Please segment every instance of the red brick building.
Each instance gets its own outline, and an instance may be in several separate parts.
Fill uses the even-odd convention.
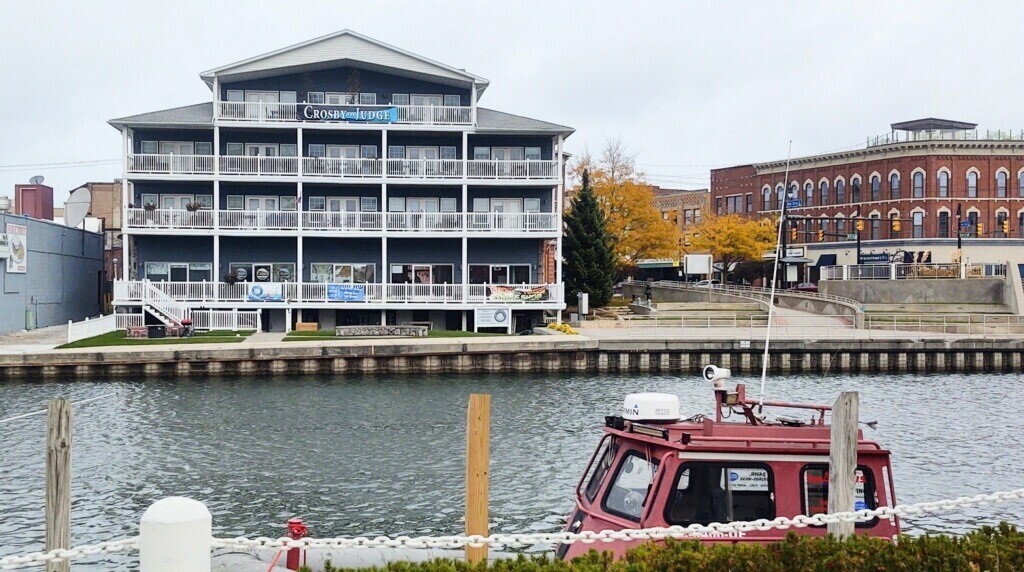
[[[827,254],[840,264],[856,264],[854,219],[864,219],[860,236],[864,252],[880,251],[892,254],[899,250],[927,253],[937,262],[949,261],[956,247],[957,229],[962,229],[964,255],[981,262],[1024,259],[1024,136],[1021,132],[989,131],[979,134],[976,124],[934,119],[891,124],[892,134],[867,140],[865,148],[790,159],[787,182],[787,160],[782,160],[718,169],[711,172],[711,211],[718,214],[739,213],[756,217],[778,216],[784,199],[789,201],[788,215],[805,218],[797,222],[797,245],[807,245],[807,256]]]

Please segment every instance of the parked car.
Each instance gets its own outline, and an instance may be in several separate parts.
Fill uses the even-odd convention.
[[[814,292],[818,292],[818,288],[817,284],[805,282],[806,283],[800,283],[795,286],[789,289],[793,291]]]
[[[721,284],[720,280],[702,280],[695,283],[695,286],[698,287],[709,288]]]

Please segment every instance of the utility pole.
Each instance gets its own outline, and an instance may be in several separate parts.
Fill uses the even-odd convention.
[[[854,225],[856,233],[856,247],[857,263],[858,265],[862,264],[861,259],[861,232],[859,228],[857,228],[857,222],[860,222],[855,220]]]
[[[962,250],[962,237],[961,228],[960,224],[962,216],[962,205],[958,203],[956,213],[956,223],[957,245],[957,250]]]

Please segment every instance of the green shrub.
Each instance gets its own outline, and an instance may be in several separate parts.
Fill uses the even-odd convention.
[[[964,536],[903,536],[895,543],[882,539],[857,536],[841,542],[831,537],[819,538],[789,534],[784,541],[770,544],[747,543],[704,545],[696,541],[667,541],[663,544],[645,543],[632,550],[622,559],[616,560],[608,553],[599,553],[594,550],[568,563],[545,556],[520,556],[472,566],[462,561],[448,559],[417,563],[395,562],[381,568],[365,569],[381,572],[729,572],[980,572],[985,571],[1024,572],[1024,534],[1014,526],[1002,522],[998,527],[983,527]],[[322,572],[347,572],[328,563]]]

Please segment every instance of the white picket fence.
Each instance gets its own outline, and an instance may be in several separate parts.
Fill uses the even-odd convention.
[[[220,310],[192,310],[191,316],[195,330],[225,330],[229,331],[248,330],[257,330],[261,329],[260,311]]]
[[[93,319],[87,318],[80,322],[74,322],[69,319],[68,326],[67,343],[69,343],[115,331],[117,327],[116,315],[113,314]]]

